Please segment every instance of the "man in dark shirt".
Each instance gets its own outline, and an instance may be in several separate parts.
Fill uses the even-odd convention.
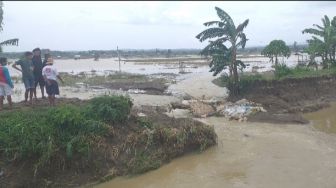
[[[35,85],[33,70],[34,70],[34,67],[32,63],[33,53],[31,52],[25,52],[24,58],[21,59],[15,62],[12,66],[15,69],[21,72],[22,72],[22,80],[26,89],[25,94],[25,101],[27,104],[28,97],[28,93],[30,98],[29,102],[31,106],[32,105],[32,101],[33,93]],[[20,69],[16,66],[20,65],[21,67],[21,69]]]
[[[45,82],[43,77],[42,74],[43,65],[41,55],[41,50],[39,48],[35,48],[33,51],[34,56],[33,57],[32,61],[34,68],[34,72],[33,70],[35,80],[35,84],[34,95],[35,99],[37,99],[36,93],[36,89],[37,85],[39,85],[41,90],[42,98],[45,98],[44,91]]]

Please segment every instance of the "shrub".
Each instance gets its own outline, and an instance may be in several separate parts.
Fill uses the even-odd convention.
[[[86,111],[86,115],[96,120],[101,120],[105,122],[112,123],[114,123],[123,122],[127,120],[129,113],[130,115],[131,108],[133,104],[130,98],[129,97],[119,96],[103,96],[92,99],[87,107]]]
[[[292,72],[290,68],[285,65],[287,64],[280,64],[276,66],[275,67],[275,78],[279,79],[280,78],[284,77],[291,74]]]
[[[67,160],[71,159],[74,154],[78,153],[82,157],[89,156],[90,151],[93,139],[104,135],[108,130],[108,126],[101,122],[93,120],[87,119],[77,106],[67,105],[51,109],[47,108],[37,109],[33,111],[29,110],[23,110],[15,112],[7,112],[0,114],[0,154],[8,160],[30,158],[36,159],[35,167],[38,168],[47,164],[50,160],[56,156],[56,153],[66,154]]]

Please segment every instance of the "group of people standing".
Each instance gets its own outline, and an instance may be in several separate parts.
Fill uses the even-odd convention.
[[[33,97],[37,100],[36,88],[39,84],[42,96],[42,99],[46,99],[44,89],[47,92],[50,105],[55,106],[55,95],[59,95],[59,89],[57,81],[57,78],[63,82],[62,78],[59,75],[57,69],[53,65],[53,60],[51,56],[48,52],[44,54],[44,59],[42,62],[41,51],[39,48],[35,48],[32,52],[25,52],[24,57],[14,63],[12,67],[22,73],[22,81],[25,87],[25,92],[24,96],[26,105],[33,105]],[[12,81],[7,66],[7,58],[0,58],[0,110],[2,110],[4,98],[7,96],[8,103],[10,108],[12,107],[12,103],[11,94],[12,96],[14,86]]]

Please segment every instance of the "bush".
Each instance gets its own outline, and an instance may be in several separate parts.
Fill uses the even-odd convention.
[[[275,67],[275,78],[279,79],[280,78],[284,77],[291,74],[292,72],[290,68],[285,65],[287,64],[280,64],[276,66]]]
[[[114,123],[123,122],[127,120],[129,113],[130,115],[131,108],[133,104],[130,98],[129,97],[119,96],[101,96],[103,97],[99,97],[95,98],[90,101],[86,111],[86,115],[91,118],[97,120],[101,120],[105,122],[112,123]]]

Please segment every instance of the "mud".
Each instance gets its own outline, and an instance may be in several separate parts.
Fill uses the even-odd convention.
[[[295,79],[290,78],[278,81],[257,81],[251,84],[242,91],[240,95],[236,97],[230,96],[228,100],[235,101],[244,98],[251,101],[262,104],[269,114],[259,114],[248,119],[253,121],[268,122],[278,122],[295,123],[299,122],[302,123],[306,122],[301,117],[302,113],[312,112],[328,107],[330,102],[336,100],[336,76],[324,76],[322,77],[318,77]],[[282,114],[288,114],[285,116]]]

